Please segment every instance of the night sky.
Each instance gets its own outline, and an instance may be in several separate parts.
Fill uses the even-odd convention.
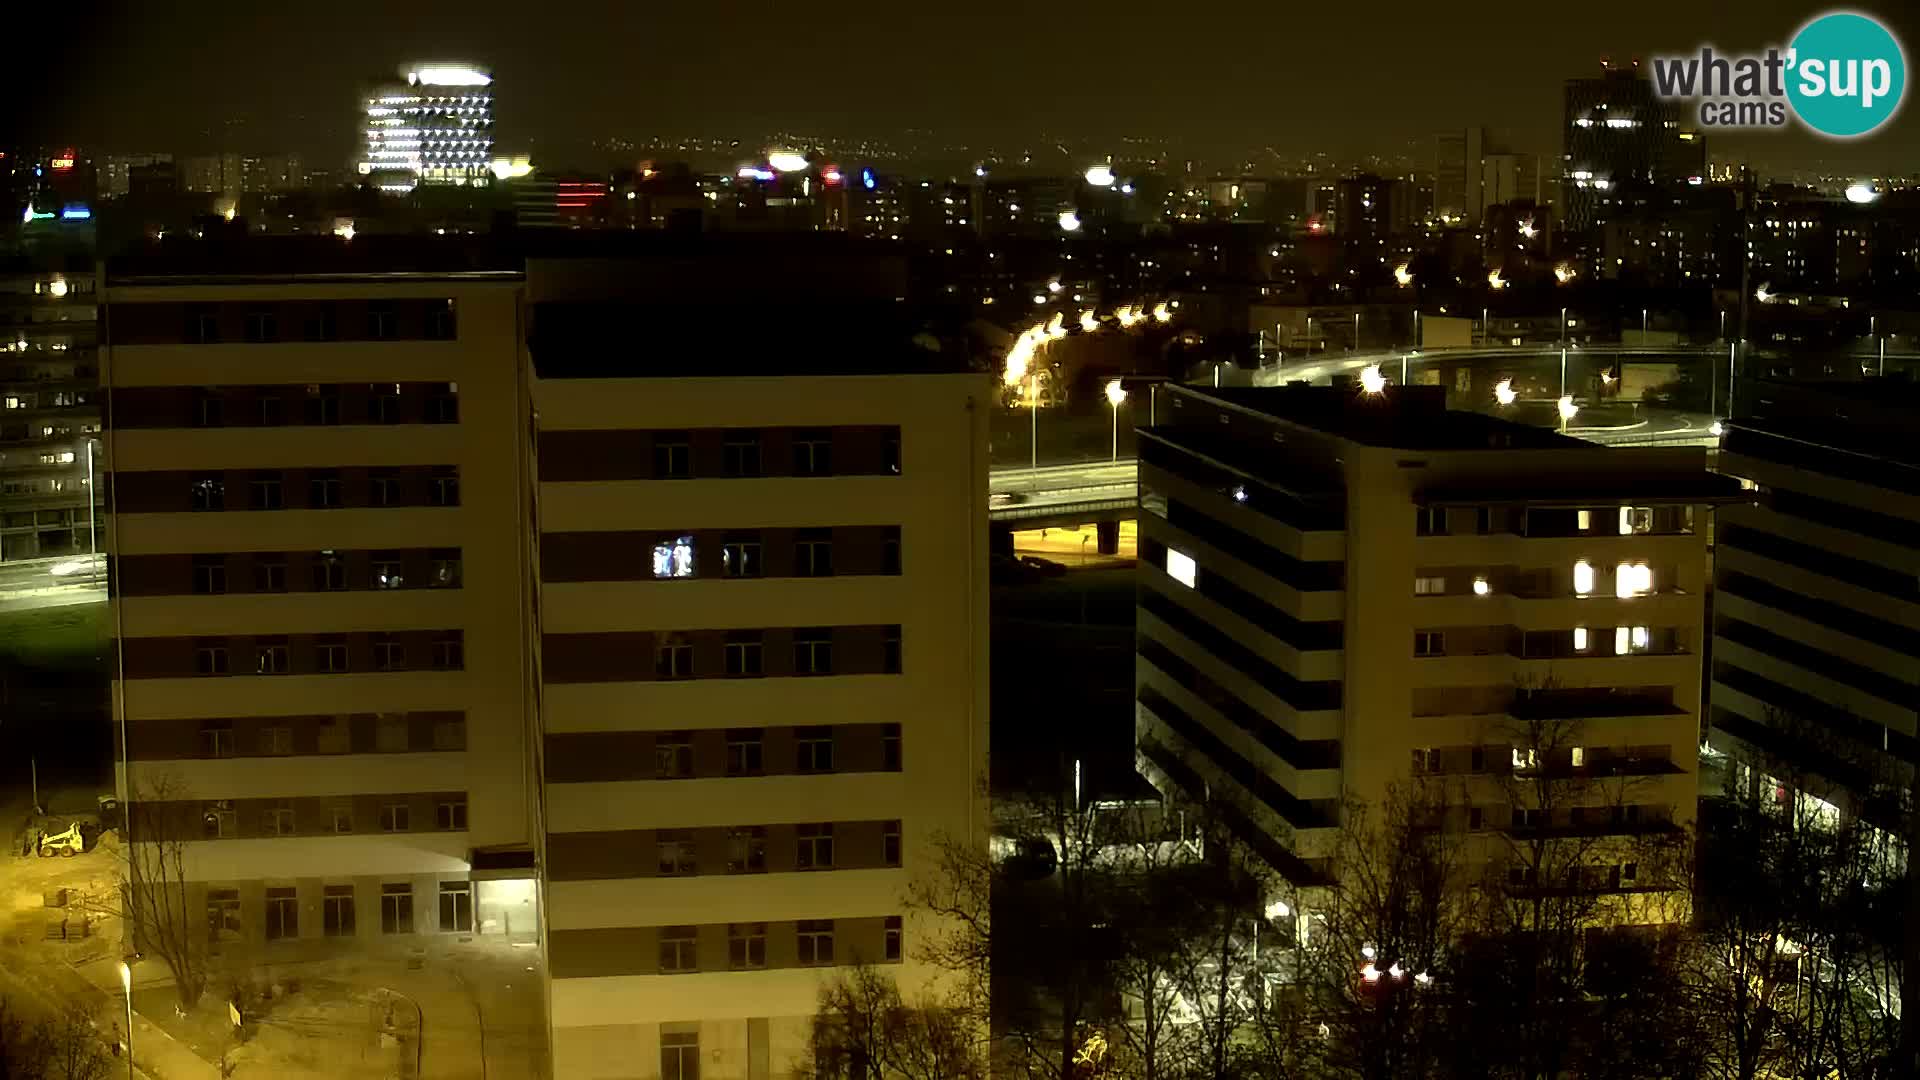
[[[1425,1],[1018,4],[915,0],[798,4],[463,0],[457,3],[178,3],[149,0],[31,9],[40,26],[15,42],[9,79],[21,80],[3,135],[114,150],[304,152],[319,166],[343,163],[353,144],[358,88],[410,59],[464,59],[491,65],[498,79],[499,147],[598,166],[591,139],[657,133],[735,135],[783,128],[836,136],[894,137],[911,127],[951,140],[1014,147],[1058,135],[1089,139],[1178,138],[1194,152],[1271,145],[1288,153],[1404,153],[1439,130],[1478,123],[1509,134],[1519,150],[1557,153],[1561,82],[1597,68],[1599,58],[1777,45],[1826,5],[1750,0],[1734,5],[1665,0],[1483,2],[1439,7]],[[1714,157],[1748,154],[1765,167],[1911,171],[1920,160],[1920,121],[1911,102],[1888,128],[1863,141],[1841,145],[1791,133],[1709,140]],[[1880,1],[1852,6],[1890,21],[1913,57],[1920,35],[1917,5]]]

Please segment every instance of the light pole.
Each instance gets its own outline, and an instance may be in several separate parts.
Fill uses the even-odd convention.
[[[1107,399],[1112,407],[1113,417],[1113,424],[1112,461],[1117,462],[1118,436],[1118,409],[1127,397],[1127,393],[1120,379],[1116,378],[1107,384],[1105,392]]]
[[[126,1028],[127,1074],[128,1080],[134,1080],[135,1076],[133,1045],[133,1009],[131,997],[131,970],[129,961],[123,960],[119,965],[119,972],[123,987],[126,1006]]]
[[[1306,316],[1306,329],[1305,336],[1309,353],[1311,353],[1312,323],[1312,317],[1310,314]]]
[[[1647,346],[1647,337],[1649,324],[1648,319],[1648,308],[1643,307],[1643,336],[1641,344],[1643,348]]]
[[[1561,312],[1560,329],[1561,344],[1564,351],[1566,343],[1567,317],[1567,309],[1564,305]]]
[[[89,436],[85,443],[88,502],[89,551],[89,576],[98,576],[99,570],[96,531],[96,513],[97,493],[94,470],[93,438]]]
[[[1037,471],[1037,419],[1038,397],[1037,371],[1029,376],[1029,390],[1031,425],[1030,432],[1030,452],[1031,468]]]
[[[1355,329],[1353,350],[1358,353],[1360,347],[1361,312],[1357,309],[1354,315]]]
[[[1489,312],[1489,308],[1483,305],[1482,330],[1482,343],[1483,347],[1491,347],[1491,342]]]

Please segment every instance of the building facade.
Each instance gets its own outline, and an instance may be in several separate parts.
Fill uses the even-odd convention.
[[[0,458],[0,562],[68,558],[96,552],[103,538],[95,503],[95,469],[105,470],[95,458],[101,421],[97,382],[95,277],[90,259],[10,259],[0,272]],[[49,566],[46,586],[73,578],[70,572],[53,577]]]
[[[403,69],[404,82],[382,86],[371,93],[364,104],[364,144],[358,172],[384,191],[408,192],[418,185],[487,185],[492,179],[494,117],[491,74],[472,66],[448,64],[419,64]]]
[[[521,276],[516,270],[319,276],[169,265],[165,256],[116,264],[105,277],[102,380],[110,411],[112,616],[119,660],[113,688],[121,741],[120,789],[133,798],[132,843],[178,846],[194,903],[204,903],[215,951],[238,960],[316,957],[339,945],[414,947],[435,934],[535,944],[540,926],[532,857],[530,576],[524,494],[529,483],[520,325]]]
[[[1608,220],[1627,195],[1623,189],[1641,189],[1682,183],[1705,174],[1705,146],[1698,132],[1682,125],[1677,104],[1658,96],[1636,67],[1606,69],[1599,76],[1567,80],[1563,98],[1562,216],[1572,230],[1581,231]]]
[[[1370,395],[1347,387],[1214,390],[1163,389],[1157,428],[1142,431],[1137,739],[1142,770],[1168,794],[1213,792],[1248,841],[1297,889],[1327,881],[1326,849],[1348,798],[1377,804],[1413,779],[1445,785],[1449,828],[1459,828],[1492,869],[1519,884],[1538,869],[1524,862],[1532,838],[1678,836],[1693,821],[1708,504],[1722,490],[1698,450],[1610,450],[1497,419],[1445,410],[1441,388],[1395,387]],[[1597,888],[1627,896],[1654,874],[1627,856],[1578,868]],[[1537,777],[1575,782],[1579,795],[1548,804],[1522,794]]]

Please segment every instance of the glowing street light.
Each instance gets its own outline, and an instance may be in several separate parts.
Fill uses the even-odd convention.
[[[1064,314],[1057,311],[1046,325],[1045,330],[1047,337],[1053,340],[1063,339],[1068,333],[1064,325]]]
[[[1533,238],[1537,235],[1538,231],[1532,219],[1524,219],[1519,226],[1519,232],[1522,237],[1529,240]]]
[[[1709,425],[1708,431],[1711,436],[1717,438],[1721,437],[1724,432],[1724,425],[1720,420],[1716,419]]]
[[[1372,395],[1377,395],[1383,392],[1386,385],[1386,378],[1377,364],[1368,366],[1361,372],[1360,381],[1363,392]]]
[[[1078,214],[1072,210],[1060,211],[1057,217],[1058,225],[1064,231],[1069,233],[1078,231],[1082,224]]]
[[[1558,412],[1563,424],[1572,420],[1579,411],[1579,407],[1575,403],[1571,395],[1560,397],[1558,404]]]
[[[1129,328],[1141,320],[1144,316],[1140,314],[1136,308],[1130,305],[1116,309],[1114,316],[1116,320],[1123,329]]]
[[[781,149],[768,151],[767,162],[774,170],[784,173],[803,171],[809,167],[809,163],[805,155],[797,151]]]
[[[130,961],[124,960],[117,966],[122,984],[126,1007],[127,1080],[134,1080],[135,1073],[133,1057],[133,1007],[131,997],[131,976]]]
[[[1869,204],[1877,200],[1880,195],[1871,183],[1864,182],[1857,182],[1845,188],[1845,196],[1849,202],[1862,205]]]
[[[1769,290],[1768,285],[1762,285],[1755,291],[1755,299],[1762,304],[1771,302],[1773,295]]]
[[[1083,332],[1093,333],[1099,329],[1098,323],[1094,310],[1088,310],[1081,314],[1078,321],[1078,325]]]
[[[1498,290],[1505,288],[1507,283],[1498,269],[1489,272],[1488,277],[1488,284],[1491,289]]]
[[[1556,265],[1554,272],[1557,283],[1563,285],[1570,281],[1575,275],[1575,270],[1566,264]]]
[[[1103,188],[1111,187],[1115,184],[1116,180],[1109,164],[1100,164],[1088,168],[1083,175],[1086,182],[1091,186]]]
[[[1170,322],[1172,315],[1167,303],[1161,302],[1152,309],[1152,316],[1156,322],[1165,323]]]
[[[1116,378],[1108,383],[1105,388],[1105,396],[1112,407],[1113,417],[1113,431],[1112,454],[1111,460],[1117,462],[1118,436],[1118,409],[1128,396],[1120,379]]]
[[[1517,395],[1512,385],[1512,380],[1508,378],[1500,381],[1494,389],[1494,395],[1498,404],[1502,406],[1511,406],[1516,399]]]
[[[69,288],[67,281],[63,278],[56,277],[49,282],[47,288],[49,295],[55,298],[62,298],[68,294]]]
[[[1413,281],[1413,275],[1408,264],[1399,264],[1394,270],[1394,278],[1399,287],[1409,287]]]

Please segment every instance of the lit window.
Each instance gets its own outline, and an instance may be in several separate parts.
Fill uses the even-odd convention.
[[[1571,749],[1571,763],[1573,767],[1578,768],[1584,767],[1585,761],[1584,747],[1576,746]]]
[[[1197,564],[1191,556],[1173,549],[1168,549],[1166,557],[1166,570],[1168,575],[1190,588],[1195,587]]]
[[[1644,651],[1650,647],[1650,631],[1648,627],[1642,626],[1632,627],[1630,639],[1634,651]]]
[[[1652,531],[1652,521],[1653,513],[1651,508],[1622,506],[1619,510],[1618,531],[1620,535],[1644,534]]]
[[[680,536],[673,539],[659,542],[654,545],[652,555],[653,577],[658,578],[692,577],[694,573],[694,557],[693,538],[689,536]]]
[[[1573,565],[1573,588],[1576,595],[1583,596],[1590,595],[1594,589],[1595,579],[1594,570],[1591,564],[1585,560],[1580,560]]]
[[[1476,596],[1486,596],[1490,594],[1490,585],[1488,581],[1485,577],[1475,577],[1473,584],[1473,590]]]
[[[1423,576],[1416,577],[1414,591],[1415,595],[1440,595],[1446,592],[1446,578],[1442,576]]]
[[[1585,532],[1591,530],[1591,511],[1583,509],[1577,512],[1577,527],[1579,531]]]
[[[1589,633],[1587,627],[1576,627],[1573,631],[1573,647],[1576,652],[1587,652],[1590,646]]]
[[[1616,569],[1616,594],[1620,599],[1647,594],[1652,591],[1652,577],[1650,568],[1645,563],[1637,564],[1620,563]]]

